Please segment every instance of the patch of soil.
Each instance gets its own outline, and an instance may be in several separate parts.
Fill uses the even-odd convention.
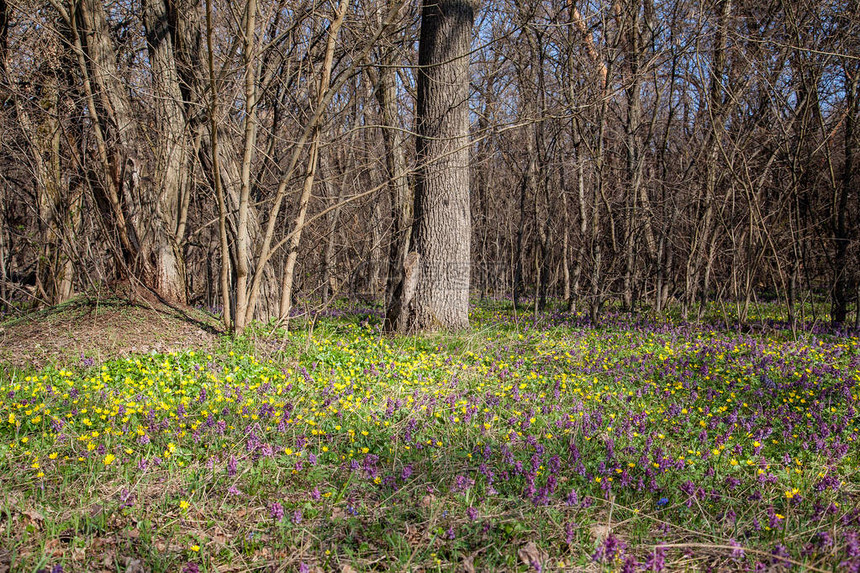
[[[192,308],[179,308],[144,300],[133,301],[123,298],[98,299],[81,296],[63,304],[0,322],[0,364],[5,363],[23,369],[40,368],[48,364],[66,366],[91,358],[97,363],[127,354],[178,351],[190,348],[205,349],[214,345],[220,331],[219,324],[212,316]]]

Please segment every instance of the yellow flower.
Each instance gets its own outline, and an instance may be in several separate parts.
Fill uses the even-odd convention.
[[[180,509],[184,511],[188,509],[190,507],[190,503],[186,500],[181,500],[179,504]]]
[[[115,460],[115,456],[112,454],[107,454],[104,459],[103,462],[105,466],[109,465]]]
[[[200,550],[200,546],[195,544],[190,547],[191,551],[195,552],[199,552]]]

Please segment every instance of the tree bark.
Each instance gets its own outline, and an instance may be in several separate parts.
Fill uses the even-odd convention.
[[[156,98],[155,117],[158,130],[155,165],[150,165],[139,125],[117,67],[117,58],[103,4],[96,0],[83,0],[73,4],[71,12],[61,11],[73,34],[73,45],[81,69],[91,120],[95,125],[95,137],[103,173],[93,182],[97,203],[101,204],[106,226],[118,239],[122,257],[118,271],[121,276],[129,274],[169,302],[185,303],[185,268],[178,237],[181,194],[184,120],[182,116],[174,56],[166,13],[167,9],[163,2],[148,4],[144,16]]]
[[[421,330],[456,329],[468,327],[471,222],[469,200],[469,51],[476,4],[470,0],[424,0],[422,4],[419,49],[417,116],[417,147],[418,171],[414,211],[413,238],[414,250],[420,255],[420,272],[410,310],[407,328]]]

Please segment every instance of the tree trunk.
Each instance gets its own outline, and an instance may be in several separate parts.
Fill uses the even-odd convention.
[[[475,5],[471,0],[423,0],[419,55],[417,113],[417,145],[418,171],[414,211],[413,238],[414,249],[420,256],[420,271],[408,319],[408,329],[430,330],[466,328],[468,324],[470,257],[469,158],[469,52]]]
[[[847,318],[850,295],[852,274],[848,264],[850,243],[857,238],[851,236],[851,229],[857,226],[848,222],[848,198],[853,193],[857,193],[854,183],[855,175],[853,171],[856,153],[855,124],[858,105],[858,85],[860,81],[857,76],[860,66],[855,66],[854,73],[845,72],[847,89],[846,98],[847,110],[844,133],[844,163],[841,183],[834,206],[833,229],[835,244],[833,292],[831,310],[831,324],[835,327],[843,326]],[[860,299],[856,303],[860,308]]]
[[[155,161],[149,177],[154,188],[148,192],[157,197],[151,231],[143,247],[143,255],[152,261],[152,287],[163,297],[170,301],[184,303],[186,299],[184,258],[180,246],[184,233],[183,205],[187,204],[187,175],[189,171],[189,151],[182,95],[180,87],[170,22],[170,11],[167,0],[145,0],[143,4],[144,22],[153,81],[156,131],[149,139],[154,142]]]
[[[280,310],[280,319],[285,321],[289,318],[295,267],[298,254],[298,249],[301,239],[316,173],[320,144],[320,127],[318,122],[311,131],[308,165],[300,198],[298,211],[288,243],[288,252],[282,282]],[[330,87],[331,72],[337,35],[344,20],[349,3],[345,0],[341,0],[336,10],[335,17],[329,29],[326,47],[315,102],[316,108],[315,113],[320,113],[320,109],[325,103],[325,97]]]
[[[156,123],[162,132],[152,139],[165,140],[157,145],[155,165],[150,170],[141,132],[117,67],[117,58],[103,3],[95,0],[84,0],[75,4],[73,13],[63,15],[74,35],[73,45],[84,80],[87,103],[94,127],[102,173],[93,183],[107,228],[119,239],[119,274],[140,281],[168,302],[184,303],[186,299],[184,262],[177,238],[181,182],[180,166],[183,146],[178,143],[184,123],[177,106],[178,92],[174,56],[163,4],[150,4],[146,11],[147,41],[152,61],[153,84],[159,101],[155,109]]]
[[[324,251],[321,271],[322,303],[327,306],[332,293],[337,291],[332,284],[332,270],[334,263],[335,248],[341,210],[341,203],[344,186],[331,184],[333,173],[328,167],[325,154],[321,152],[319,160],[319,169],[321,173],[321,179],[326,191],[327,198],[334,201],[335,207],[327,216],[328,228],[326,238],[326,246]]]
[[[406,255],[409,251],[410,242],[413,195],[406,174],[406,164],[403,151],[404,136],[401,130],[397,107],[397,91],[394,68],[396,52],[392,49],[387,51],[379,68],[375,95],[380,107],[383,143],[385,152],[385,162],[391,206],[392,229],[388,255],[388,269],[384,302],[386,307],[391,304],[396,287],[402,279],[402,271]]]
[[[708,97],[708,110],[710,115],[711,131],[708,135],[707,146],[705,153],[705,178],[701,195],[700,215],[693,233],[686,269],[686,280],[682,311],[683,320],[687,320],[690,307],[697,299],[703,265],[708,263],[714,214],[715,193],[719,179],[719,167],[717,163],[719,156],[719,141],[722,132],[723,112],[723,75],[726,64],[727,28],[732,5],[731,0],[720,0],[716,35],[714,40],[713,59]]]

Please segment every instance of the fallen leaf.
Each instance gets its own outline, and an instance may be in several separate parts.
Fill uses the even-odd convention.
[[[339,507],[334,507],[332,510],[332,519],[340,519],[344,518],[346,514],[343,508]]]
[[[352,566],[348,564],[345,564],[341,566],[340,573],[357,573],[357,572]]]
[[[11,561],[11,554],[3,548],[0,548],[0,573],[7,573],[10,571]]]
[[[462,563],[463,570],[467,573],[475,573],[474,561],[474,557],[473,555],[464,559]]]
[[[129,557],[125,557],[125,573],[147,573],[149,570],[146,568],[141,560]]]
[[[436,498],[432,495],[428,494],[423,497],[420,503],[421,507],[428,507],[432,505]]]
[[[542,566],[548,555],[532,541],[530,541],[518,550],[518,555],[524,564],[529,567]]]
[[[44,515],[40,512],[34,509],[28,509],[21,512],[27,517],[34,521],[44,521]]]
[[[606,525],[600,525],[596,524],[591,526],[590,530],[593,536],[597,542],[601,542],[608,538],[612,530],[610,526]]]

